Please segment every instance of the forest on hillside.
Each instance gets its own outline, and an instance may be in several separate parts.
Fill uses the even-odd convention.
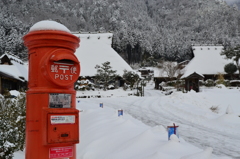
[[[222,0],[130,0],[69,0],[46,0],[42,1],[24,0],[0,0],[0,54],[8,52],[18,55],[22,60],[27,59],[27,51],[23,44],[22,38],[29,30],[32,25],[39,21],[48,19],[54,20],[63,24],[74,32],[113,32],[114,36],[113,41],[113,47],[129,64],[142,63],[146,65],[150,65],[159,60],[180,61],[192,58],[191,44],[222,44],[226,47],[232,47],[238,45],[240,40],[240,19],[240,11],[236,5],[229,6]]]

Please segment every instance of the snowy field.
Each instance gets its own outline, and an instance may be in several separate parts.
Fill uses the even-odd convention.
[[[84,92],[87,97],[93,95],[101,95],[102,98],[77,98],[77,109],[83,110],[80,114],[80,144],[77,145],[77,159],[231,159],[240,159],[240,99],[240,89],[216,88],[201,88],[201,93],[196,93],[192,91],[188,93],[175,92],[168,96],[164,95],[161,91],[153,89],[153,82],[145,88],[145,97],[128,96],[132,92],[117,90],[102,92],[103,91]],[[166,129],[172,122],[179,124],[178,128],[180,139],[173,135],[168,142],[168,134]],[[25,159],[24,152],[16,152],[14,159]],[[117,109],[123,109],[124,113],[122,117],[118,117]],[[77,95],[82,96],[83,92],[78,92]],[[217,108],[214,113],[210,108]],[[103,108],[98,107],[103,102]]]

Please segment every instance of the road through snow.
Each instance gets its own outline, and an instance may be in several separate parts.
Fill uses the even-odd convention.
[[[213,117],[211,116],[212,112],[206,113],[203,116],[200,112],[198,115],[198,109],[194,110],[188,110],[181,108],[187,105],[191,105],[192,103],[187,102],[184,99],[184,95],[175,95],[166,96],[158,90],[150,89],[145,89],[145,97],[129,97],[113,98],[91,99],[91,102],[98,103],[103,102],[104,106],[110,107],[116,109],[123,109],[125,114],[126,112],[135,118],[152,127],[158,125],[162,125],[165,127],[167,127],[169,123],[173,121],[180,125],[179,132],[180,136],[190,143],[202,149],[206,149],[208,147],[212,147],[214,155],[229,156],[235,159],[240,159],[240,132],[233,130],[228,131],[220,127],[213,127],[207,124],[208,120]],[[211,105],[208,100],[204,98],[202,99],[196,99],[195,104],[196,106],[200,103],[196,100],[201,100],[201,104]],[[125,101],[124,98],[129,98]],[[83,100],[89,100],[88,98]]]

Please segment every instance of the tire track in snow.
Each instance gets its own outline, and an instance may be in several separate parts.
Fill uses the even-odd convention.
[[[191,143],[200,148],[204,149],[207,147],[212,147],[214,150],[213,154],[219,155],[223,155],[230,156],[234,158],[239,159],[240,157],[240,149],[239,151],[240,143],[240,139],[239,135],[228,134],[227,132],[220,131],[216,129],[208,127],[205,126],[197,123],[191,123],[193,122],[187,120],[180,116],[176,116],[173,112],[174,107],[169,104],[166,106],[161,108],[165,109],[162,111],[162,115],[165,115],[165,117],[170,116],[174,117],[176,122],[180,124],[182,126],[178,128],[181,130],[180,135],[187,141]]]
[[[123,101],[125,100],[105,100],[103,105],[117,109],[121,108],[124,109],[124,112],[152,127],[154,126],[161,125],[166,128],[171,121],[175,121],[180,125],[179,130],[180,137],[182,137],[188,142],[202,149],[209,147],[213,148],[214,155],[229,156],[235,159],[240,159],[240,136],[234,135],[234,137],[222,131],[219,131],[191,121],[187,120],[189,117],[178,116],[182,113],[175,114],[173,109],[177,109],[172,105],[167,103],[163,103],[161,98],[162,94],[158,94],[154,97],[151,97],[152,93],[144,93],[151,96],[149,97],[145,97],[133,98],[129,103],[129,100]]]

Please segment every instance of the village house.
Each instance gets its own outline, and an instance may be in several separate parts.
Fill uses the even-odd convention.
[[[21,91],[19,90],[24,90],[27,88],[28,74],[27,68],[23,61],[21,60],[17,57],[8,53],[4,53],[0,58],[1,62],[0,63],[0,93],[3,94],[10,90],[16,90]]]
[[[226,58],[225,56],[221,55],[221,51],[222,52],[224,47],[221,45],[193,45],[192,48],[193,53],[193,57],[190,61],[188,60],[184,61],[180,63],[176,63],[172,62],[172,64],[176,69],[175,74],[169,77],[169,73],[163,67],[161,68],[153,68],[154,72],[155,89],[159,89],[159,85],[161,82],[165,82],[178,79],[183,80],[185,81],[185,85],[184,87],[186,91],[190,91],[192,89],[199,93],[200,89],[200,81],[205,81],[209,79],[213,80],[214,81],[218,79],[219,75],[221,75],[226,79],[230,79],[230,75],[228,74],[224,71],[224,67],[225,65],[231,63],[235,63],[231,60]],[[230,84],[235,85],[239,84],[239,80],[235,80]],[[235,74],[235,77],[238,77],[238,70]]]
[[[198,92],[199,90],[199,80],[203,80],[205,81],[208,79],[217,80],[218,77],[221,73],[225,79],[229,79],[229,75],[224,71],[224,67],[226,64],[233,63],[233,61],[229,59],[226,59],[225,56],[220,55],[224,48],[222,45],[193,45],[192,48],[194,57],[192,59],[189,63],[185,68],[184,73],[181,78],[181,79],[185,80],[185,89],[188,91],[192,89]],[[235,73],[238,74],[238,72]]]
[[[124,82],[121,78],[125,70],[129,71],[133,71],[131,67],[129,65],[112,47],[112,43],[113,33],[72,33],[76,36],[80,38],[80,47],[76,50],[75,54],[80,62],[81,70],[80,75],[80,79],[87,79],[91,81],[92,82],[94,82],[94,76],[95,76],[97,72],[96,65],[102,66],[102,64],[108,61],[113,70],[116,70],[119,77],[115,82],[116,82],[118,86],[122,86]]]

